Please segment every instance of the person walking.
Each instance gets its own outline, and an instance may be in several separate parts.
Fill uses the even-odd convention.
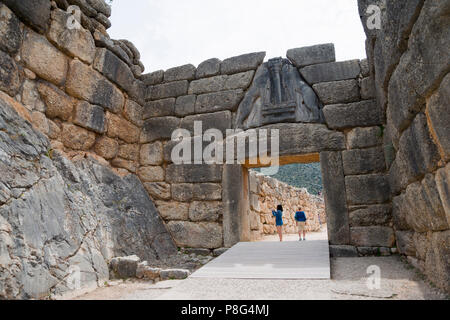
[[[304,211],[302,211],[302,208],[299,208],[295,215],[295,219],[297,222],[298,231],[299,235],[299,241],[306,240],[306,223],[307,219],[306,215]],[[302,233],[303,235],[303,240],[302,237]]]
[[[282,230],[283,222],[282,215],[283,217],[283,209],[282,205],[279,205],[278,204],[276,212],[274,209],[272,212],[273,215],[276,219],[276,226],[277,230],[280,240],[281,243],[283,240]]]

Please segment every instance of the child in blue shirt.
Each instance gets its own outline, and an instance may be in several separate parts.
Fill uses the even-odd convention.
[[[299,241],[302,241],[302,232],[303,234],[303,240],[306,240],[306,224],[307,218],[305,213],[300,207],[299,209],[295,215],[295,219],[297,222],[298,231],[299,235]]]
[[[278,234],[281,242],[283,241],[282,229],[283,223],[282,214],[283,216],[283,209],[282,205],[278,205],[277,207],[277,211],[273,210],[272,213],[273,215],[276,219],[276,225]]]

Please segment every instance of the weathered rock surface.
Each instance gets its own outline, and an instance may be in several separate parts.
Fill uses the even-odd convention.
[[[360,69],[359,60],[349,60],[351,61],[335,62],[312,65],[300,69],[301,74],[310,85],[312,85],[321,82],[327,82],[354,79],[358,77],[360,73]]]
[[[248,71],[251,70],[255,70],[263,61],[266,54],[265,52],[259,52],[257,53],[251,53],[238,56],[226,59],[221,63],[221,74],[230,74]]]
[[[297,68],[305,67],[309,65],[333,62],[336,60],[334,44],[330,43],[331,44],[324,44],[301,48],[291,49],[287,51],[287,58],[292,61]]]
[[[48,28],[47,22],[49,21],[50,17],[51,4],[50,1],[44,0],[25,0],[21,1],[11,0],[4,0],[3,2],[19,17],[28,23],[35,28],[38,32],[44,33]]]
[[[56,85],[62,85],[65,81],[68,69],[68,58],[48,41],[45,37],[27,29],[25,33],[23,45],[21,51],[21,56],[27,67],[42,78],[51,82]]]
[[[15,15],[8,7],[3,4],[0,4],[0,49],[11,54],[15,54],[19,50],[22,40],[22,33],[20,27],[20,21]]]
[[[131,175],[121,178],[92,159],[85,159],[72,163],[57,152],[48,153],[50,146],[48,140],[20,118],[7,102],[0,100],[0,166],[2,174],[0,181],[0,225],[1,243],[8,246],[0,245],[0,298],[43,298],[52,293],[58,294],[72,289],[70,280],[80,271],[80,286],[99,284],[109,278],[107,261],[116,256],[138,255],[152,262],[176,253],[176,248],[165,228],[145,190],[135,175]]]
[[[222,247],[223,241],[223,232],[220,224],[213,222],[203,222],[197,223],[186,221],[170,221],[167,225],[168,228],[178,246],[182,247],[205,248],[214,249]]]

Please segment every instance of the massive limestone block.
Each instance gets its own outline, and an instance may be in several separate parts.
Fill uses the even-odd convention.
[[[163,70],[159,70],[154,72],[142,75],[141,78],[141,79],[145,85],[150,86],[151,86],[162,83],[163,81],[164,76],[164,72]]]
[[[373,173],[385,172],[386,168],[384,155],[382,147],[377,147],[375,148],[365,149],[345,150],[342,155],[343,159],[343,166],[345,175],[353,175]]]
[[[266,129],[269,131],[279,129],[279,148],[281,157],[282,156],[315,153],[323,151],[336,151],[345,149],[345,137],[343,133],[329,130],[325,125],[319,124],[291,124],[288,123],[284,124],[271,125],[261,128]],[[270,146],[270,140],[268,145]]]
[[[176,201],[185,202],[191,201],[193,198],[193,184],[186,183],[182,183],[180,184],[172,184],[172,199]]]
[[[136,161],[139,160],[140,150],[140,146],[136,144],[123,144],[119,146],[118,156],[124,159]]]
[[[30,24],[33,28],[43,34],[48,28],[48,22],[50,19],[51,2],[47,0],[25,0],[21,1],[11,0],[4,0],[3,2],[20,18],[24,20],[28,24]]]
[[[191,80],[195,78],[196,70],[196,68],[191,64],[181,66],[172,68],[165,71],[164,76],[164,81],[166,82],[170,82],[184,80]]]
[[[382,118],[382,114],[375,101],[371,100],[370,100],[347,104],[330,105],[326,106],[323,111],[326,122],[331,129],[341,129],[355,127],[381,125],[383,121]]]
[[[59,47],[70,55],[79,59],[89,64],[93,62],[95,55],[95,42],[90,32],[83,28],[75,28],[71,29],[67,28],[67,22],[71,14],[58,9],[52,11],[52,18],[50,28],[48,35],[49,39]]]
[[[219,201],[209,201],[205,202],[199,201],[195,201],[190,204],[189,211],[189,220],[195,222],[204,221],[209,222],[213,222],[218,221],[219,217],[222,213],[222,203]]]
[[[367,247],[393,247],[395,242],[395,237],[394,232],[391,227],[372,226],[370,227],[354,227],[350,228],[351,238],[351,244],[356,246]]]
[[[140,167],[137,172],[138,175],[142,182],[163,182],[164,180],[164,170],[162,167],[156,166],[150,166],[146,167]]]
[[[98,12],[103,14],[107,17],[110,17],[111,15],[111,6],[106,3],[105,1],[101,0],[87,0],[87,3],[94,9]]]
[[[403,175],[407,183],[413,182],[418,178],[428,172],[434,171],[437,167],[440,157],[437,146],[434,143],[431,137],[427,123],[426,115],[419,113],[411,125],[403,134],[400,140],[397,156],[395,161],[400,170],[398,173]],[[404,184],[401,185],[403,188]]]
[[[152,182],[150,183],[144,183],[144,186],[151,198],[155,200],[169,200],[171,196],[171,185],[163,182]]]
[[[93,105],[86,102],[79,102],[75,108],[75,112],[73,122],[78,125],[101,134],[106,132],[106,123],[105,112],[103,108],[99,106]]]
[[[440,288],[449,292],[450,290],[450,231],[446,231],[433,233],[431,241],[431,250],[428,250],[427,253],[425,265],[425,272]]]
[[[407,217],[409,216],[409,210],[408,212],[405,196],[406,195],[402,194],[392,199],[392,214],[394,225],[396,230],[411,230],[412,227],[409,225]]]
[[[436,174],[436,181],[437,187],[445,212],[447,219],[448,224],[450,225],[450,164],[446,164],[448,165],[444,168],[439,169]]]
[[[291,49],[287,51],[287,58],[298,68],[304,67],[310,65],[332,62],[336,61],[334,44],[331,43],[327,44],[322,44],[313,46]]]
[[[178,128],[180,123],[180,119],[173,117],[159,117],[157,118],[152,118],[145,121],[141,135],[140,142],[145,143],[152,142],[158,140],[166,140],[171,139],[173,132]]]
[[[128,143],[135,143],[139,141],[140,133],[140,129],[134,125],[130,122],[121,117],[107,111],[106,117],[107,121],[107,135],[112,138],[116,138],[117,137]]]
[[[127,99],[125,105],[123,114],[125,118],[137,126],[140,127],[143,125],[143,121],[142,117],[144,108],[139,104],[133,101],[134,100]]]
[[[0,89],[12,96],[15,96],[18,92],[21,83],[20,79],[19,70],[14,60],[7,54],[1,51],[0,52]]]
[[[340,81],[319,83],[312,86],[317,93],[322,103],[327,105],[330,104],[347,103],[356,102],[360,100],[360,96],[358,82],[355,79],[347,80]]]
[[[37,129],[43,133],[48,136],[49,134],[49,130],[50,130],[47,118],[46,118],[45,114],[42,113],[38,111],[34,111],[31,115],[33,124]]]
[[[251,70],[253,71],[244,72],[228,76],[224,85],[224,90],[243,89],[247,89],[250,85],[255,74],[255,71]]]
[[[315,92],[304,80],[300,75],[297,69],[293,66],[289,60],[280,58],[270,59],[270,60],[259,67],[256,73],[252,84],[241,103],[240,103],[235,123],[236,127],[245,129],[258,127],[269,124],[286,122],[323,123],[322,106]]]
[[[450,119],[450,72],[442,82],[439,89],[436,92],[428,101],[427,108],[427,114],[430,121],[429,123],[430,129],[436,141],[439,146],[440,152],[443,156],[443,159],[448,162],[450,159],[450,125],[449,127]]]
[[[363,79],[362,79],[360,83],[361,89],[361,99],[366,100],[370,99],[374,99],[376,98],[375,87],[374,81],[372,77],[367,77]]]
[[[428,173],[425,177],[422,183],[418,182],[410,184],[406,190],[405,199],[406,200],[403,204],[408,208],[409,212],[406,218],[409,224],[418,232],[425,232],[429,230],[439,231],[448,229],[448,224],[446,216],[433,175]]]
[[[351,227],[358,226],[384,225],[388,225],[392,219],[392,209],[391,205],[383,204],[385,205],[375,205],[356,207],[351,207],[349,215],[349,222]]]
[[[338,258],[339,257],[358,257],[358,252],[356,248],[356,247],[349,245],[330,245],[329,247],[330,253],[330,257]]]
[[[186,79],[181,81],[177,81],[164,84],[159,84],[148,88],[146,98],[148,100],[156,100],[174,97],[178,97],[187,94],[188,90],[189,83]]]
[[[0,4],[0,49],[3,51],[13,55],[17,53],[19,49],[22,42],[22,32],[20,28],[20,21],[8,7],[3,4]]]
[[[192,190],[193,199],[198,200],[221,200],[222,198],[222,188],[220,184],[208,183],[203,183],[199,184],[194,184]]]
[[[220,70],[221,60],[220,60],[216,58],[212,58],[205,61],[199,64],[198,68],[197,66],[196,77],[197,79],[214,76],[219,74]]]
[[[347,195],[347,200],[349,204],[354,205],[374,204],[387,202],[390,198],[390,188],[388,180],[385,175],[377,174],[373,174],[371,175],[349,176],[345,177],[345,183]]]
[[[81,62],[74,59],[70,64],[70,67],[66,83],[66,88],[67,92],[77,98],[86,100],[92,104],[99,105],[112,112],[117,113],[123,109],[125,100],[123,94],[111,83],[96,71],[87,66]]]
[[[413,119],[415,115],[421,110],[427,96],[437,87],[439,79],[440,81],[448,71],[448,62],[450,58],[450,28],[448,28],[449,19],[448,14],[448,4],[444,1],[426,1],[415,24],[408,38],[408,49],[403,55],[390,80],[388,89],[389,94],[388,99],[389,102],[387,111],[388,119],[392,120],[396,129],[400,131],[405,129]],[[433,50],[423,50],[423,48],[433,48]]]
[[[193,136],[194,132],[194,128],[195,122],[201,122],[203,132],[209,129],[217,129],[221,131],[224,137],[226,133],[226,129],[231,129],[231,121],[232,116],[230,111],[221,111],[219,112],[188,116],[182,119],[180,126],[180,128],[188,130]]]
[[[74,125],[66,123],[64,123],[62,127],[62,136],[61,134],[62,143],[68,148],[75,150],[89,150],[95,143],[95,133]]]
[[[72,111],[74,107],[76,100],[72,98],[56,87],[42,82],[38,84],[38,89],[39,93],[43,100],[46,106],[46,115],[50,118],[59,118],[66,121],[69,120],[72,115]]]
[[[225,83],[228,77],[225,75],[220,75],[214,77],[196,80],[191,82],[190,84],[188,93],[191,94],[201,94],[213,92],[221,91],[224,89]]]
[[[345,191],[343,187],[345,184],[342,162],[342,157],[340,152],[323,152],[320,154],[321,160],[321,167],[323,178],[324,192],[325,206],[327,217],[328,229],[330,244],[337,245],[344,245],[350,243],[350,237],[348,211],[345,196]]]
[[[203,94],[198,96],[196,101],[195,108],[195,113],[207,113],[220,111],[227,110],[235,110],[242,99],[244,95],[243,91],[240,89],[236,90],[233,90],[214,93]]]
[[[62,85],[66,78],[68,67],[68,58],[56,48],[44,37],[28,29],[25,33],[23,45],[21,51],[21,57],[27,67],[42,78],[51,82],[57,85]]]
[[[34,81],[26,79],[22,87],[22,96],[20,102],[24,105],[30,110],[40,111],[41,112],[45,112],[46,107],[44,103],[40,97],[40,95],[37,88],[38,84]]]
[[[211,183],[194,183],[196,184],[188,183],[179,183],[175,184],[172,184],[172,198],[177,201],[187,202],[192,200],[203,201],[207,201],[222,200],[222,189],[221,184]]]
[[[248,71],[257,69],[257,68],[263,61],[265,57],[266,53],[264,52],[254,53],[246,54],[226,59],[221,63],[221,74],[230,74]]]
[[[304,67],[299,70],[301,74],[310,85],[312,85],[321,82],[327,82],[354,79],[358,77],[360,73],[360,69],[359,60],[348,60],[350,61],[336,62],[326,63],[313,65]]]
[[[381,127],[368,127],[366,128],[356,128],[351,130],[347,135],[347,139],[348,147],[352,149],[374,147],[382,144],[383,140]]]
[[[423,5],[423,1],[419,0],[412,0],[410,1],[391,1],[384,4],[378,3],[379,6],[384,8],[381,13],[381,23],[383,27],[379,30],[377,29],[369,30],[367,22],[370,16],[366,11],[368,6],[375,3],[372,1],[360,1],[360,13],[365,31],[369,38],[367,43],[369,60],[374,63],[373,72],[375,76],[377,99],[383,109],[386,102],[386,90],[388,85],[388,81],[392,74],[400,58],[407,46],[411,30],[414,25]]]
[[[163,162],[163,147],[161,142],[156,142],[152,144],[146,144],[141,146],[140,155],[140,164],[144,166],[151,165],[161,165]]]
[[[204,164],[200,165],[178,165],[172,164],[167,166],[166,171],[166,181],[172,183],[190,183],[221,182],[222,178],[222,166],[218,165],[208,165]]]
[[[108,138],[107,136],[103,136],[97,140],[95,145],[94,148],[96,154],[108,160],[116,157],[117,153],[118,155],[119,146],[118,142],[114,139]]]
[[[185,96],[177,97],[175,107],[175,111],[174,111],[176,116],[183,117],[189,115],[191,115],[195,113],[195,107],[197,96],[195,95],[189,95]]]
[[[147,102],[145,106],[143,114],[143,118],[144,120],[149,118],[158,117],[173,116],[175,112],[175,105],[176,99],[174,98],[169,98],[165,99],[152,101]]]
[[[210,222],[203,222],[197,223],[185,221],[170,221],[167,226],[176,243],[180,247],[205,248],[214,249],[222,247],[223,237],[222,227],[218,223]]]
[[[172,201],[170,202],[160,201],[156,201],[156,205],[161,216],[164,220],[168,220],[172,221],[177,220],[186,221],[189,217],[189,203],[176,202]]]
[[[128,65],[120,59],[112,52],[104,48],[98,48],[97,50],[93,67],[104,75],[110,80],[115,83],[120,87],[128,92],[132,92],[134,83],[135,83],[135,78]]]
[[[409,256],[416,256],[416,250],[414,242],[414,232],[410,231],[397,231],[395,232],[397,247],[398,249],[401,254]]]

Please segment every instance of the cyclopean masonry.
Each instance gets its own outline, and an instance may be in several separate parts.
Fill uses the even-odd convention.
[[[174,130],[186,129],[194,139],[194,122],[201,121],[203,132],[217,128],[225,138],[227,129],[279,131],[279,164],[321,162],[323,176],[325,207],[332,254],[340,255],[377,254],[399,251],[441,288],[449,291],[449,165],[448,96],[449,46],[447,1],[428,1],[388,2],[382,9],[382,29],[368,29],[366,22],[366,7],[374,2],[359,0],[360,15],[367,34],[368,60],[335,61],[334,45],[326,44],[288,50],[286,59],[275,58],[265,62],[265,52],[251,53],[223,60],[209,59],[198,66],[188,65],[144,74],[139,52],[130,41],[110,39],[108,35],[110,8],[103,0],[7,1],[0,3],[0,136],[0,161],[2,175],[0,185],[0,296],[10,298],[40,298],[69,290],[66,285],[67,271],[74,265],[81,267],[81,286],[98,285],[108,278],[107,263],[115,256],[136,255],[150,262],[175,254],[177,246],[214,250],[252,239],[254,228],[250,168],[264,166],[263,161],[249,153],[241,164],[173,164],[171,154],[177,142],[171,140]],[[67,28],[67,21],[74,18],[69,5],[78,5],[80,18],[78,28]],[[202,149],[210,143],[202,140]]]

